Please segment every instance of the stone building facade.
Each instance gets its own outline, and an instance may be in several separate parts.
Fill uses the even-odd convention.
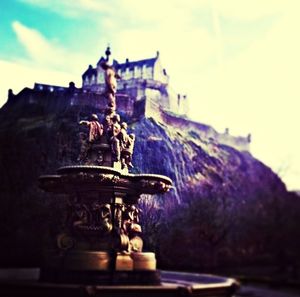
[[[123,64],[115,60],[111,63],[121,78],[118,81],[118,85],[117,96],[124,97],[134,98],[134,102],[138,105],[145,100],[145,113],[149,112],[154,113],[148,109],[152,106],[157,106],[166,110],[171,110],[181,114],[187,115],[188,111],[188,103],[186,97],[179,94],[173,94],[169,87],[169,76],[165,68],[163,68],[158,50],[156,56],[152,58],[135,61],[130,61],[127,59]],[[108,47],[106,53],[106,58],[101,57],[95,67],[89,64],[89,66],[82,76],[82,89],[88,91],[98,94],[103,94],[105,87],[104,76],[104,72],[101,66],[102,62],[109,60],[110,50]]]

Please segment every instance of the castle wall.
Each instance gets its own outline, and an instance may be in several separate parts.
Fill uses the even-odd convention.
[[[243,151],[250,151],[250,142],[248,137],[236,137],[226,133],[219,133],[211,126],[192,121],[189,119],[177,116],[161,109],[159,105],[153,100],[146,98],[145,107],[145,117],[150,117],[154,118],[158,122],[162,122],[182,130],[188,131],[192,131],[198,134],[202,140],[212,143],[218,144],[222,144],[227,145],[233,147],[238,150]]]
[[[145,112],[144,116],[149,118],[151,117],[159,121],[161,121],[160,107],[158,103],[154,100],[148,97],[146,97],[145,100]]]
[[[230,146],[238,150],[243,151],[250,151],[250,142],[248,137],[244,137],[240,136],[236,137],[226,133],[220,133],[216,131],[213,127],[189,120],[169,113],[162,110],[158,118],[163,120],[166,124],[172,125],[180,129],[184,129],[192,131],[197,132],[201,138],[201,139],[218,144],[222,144]],[[154,114],[152,111],[152,115]]]
[[[177,112],[180,115],[188,115],[189,113],[189,108],[187,96],[182,94],[177,94]]]
[[[236,136],[238,137],[225,133],[220,133],[219,135],[218,133],[217,141],[220,143],[237,148],[242,151],[250,151],[250,142],[248,138],[246,137]]]
[[[34,105],[38,106],[48,112],[59,112],[71,106],[92,106],[99,110],[99,112],[104,112],[107,106],[107,99],[104,95],[83,89],[71,88],[41,84],[35,84],[34,89],[27,88],[23,89],[19,94],[11,96],[10,101],[15,104],[17,103],[19,106]],[[122,93],[117,93],[116,99],[118,112],[122,113],[128,117],[132,117],[134,113],[135,97]]]
[[[166,73],[166,72],[163,68],[161,64],[160,60],[158,57],[154,66],[153,73],[154,71],[153,78],[154,80],[159,81],[165,84],[168,84],[169,82],[169,77]]]

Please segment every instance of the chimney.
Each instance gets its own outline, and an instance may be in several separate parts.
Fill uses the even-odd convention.
[[[108,46],[105,52],[106,58],[107,63],[109,60],[109,58],[111,54],[110,46],[108,44]]]
[[[10,89],[8,91],[8,100],[11,100],[14,96],[13,91],[14,90]]]
[[[69,84],[69,89],[75,89],[75,83],[71,81]]]
[[[250,132],[247,136],[248,143],[251,143],[252,137],[252,136]]]
[[[70,94],[74,94],[76,88],[75,87],[75,83],[74,82],[70,82],[69,85],[68,91]]]

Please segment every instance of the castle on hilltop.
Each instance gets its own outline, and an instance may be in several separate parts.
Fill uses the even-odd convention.
[[[169,76],[165,68],[163,68],[160,58],[159,51],[154,57],[137,61],[130,61],[128,59],[123,63],[114,60],[110,63],[120,77],[118,81],[117,92],[116,96],[118,112],[125,115],[129,118],[136,119],[143,117],[154,118],[156,121],[170,124],[180,129],[186,129],[198,131],[202,138],[213,144],[219,143],[231,146],[239,150],[248,151],[251,140],[251,135],[244,137],[235,137],[229,134],[227,128],[224,133],[218,133],[213,127],[189,120],[187,116],[189,111],[188,99],[186,95],[178,94],[174,93],[170,87],[169,82]],[[72,106],[91,106],[97,108],[100,112],[104,112],[107,101],[104,95],[105,88],[104,71],[101,66],[102,61],[110,61],[110,48],[108,47],[105,53],[106,57],[101,57],[95,67],[89,65],[82,75],[82,87],[78,89],[72,81],[67,88],[66,87],[35,83],[34,89],[24,88],[19,94],[15,95],[9,89],[7,105],[15,103],[19,105],[36,105],[41,107],[49,112],[58,112]]]
[[[124,63],[120,63],[114,59],[111,63],[120,78],[118,82],[117,96],[128,96],[129,98],[133,98],[137,106],[146,99],[148,104],[145,109],[146,115],[148,111],[150,100],[152,105],[156,105],[165,110],[171,110],[180,115],[188,115],[188,104],[186,95],[176,94],[172,93],[169,86],[169,76],[166,70],[161,63],[159,52],[157,51],[156,56],[152,58],[135,61],[131,61],[127,58]],[[100,65],[105,61],[109,61],[111,53],[109,47],[105,51],[106,57],[102,56],[97,63],[95,69],[91,64],[82,75],[82,89],[86,91],[101,94],[105,91],[104,71]]]

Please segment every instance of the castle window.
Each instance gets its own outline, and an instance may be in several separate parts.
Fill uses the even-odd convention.
[[[118,71],[117,69],[117,74],[122,77],[122,73],[120,68]]]
[[[152,72],[153,68],[152,67],[148,67],[145,65],[143,65],[143,78],[150,79],[152,78]]]
[[[130,68],[126,68],[126,77],[127,79],[131,79],[133,76],[133,70],[132,72]]]
[[[98,82],[100,83],[104,83],[104,76],[103,72],[99,72],[98,75]]]
[[[138,78],[142,77],[142,69],[140,67],[136,66],[135,69],[134,75],[135,73],[134,77],[136,78]]]
[[[134,72],[135,71],[131,70],[129,72],[129,78],[134,78]]]
[[[143,65],[142,68],[142,77],[144,78],[148,78],[146,77],[147,69],[146,65]]]
[[[153,68],[151,67],[149,67],[147,73],[148,71],[148,76],[149,78],[153,78]]]
[[[130,79],[131,74],[128,67],[127,69],[126,67],[124,78],[124,79],[128,80],[126,79]]]

